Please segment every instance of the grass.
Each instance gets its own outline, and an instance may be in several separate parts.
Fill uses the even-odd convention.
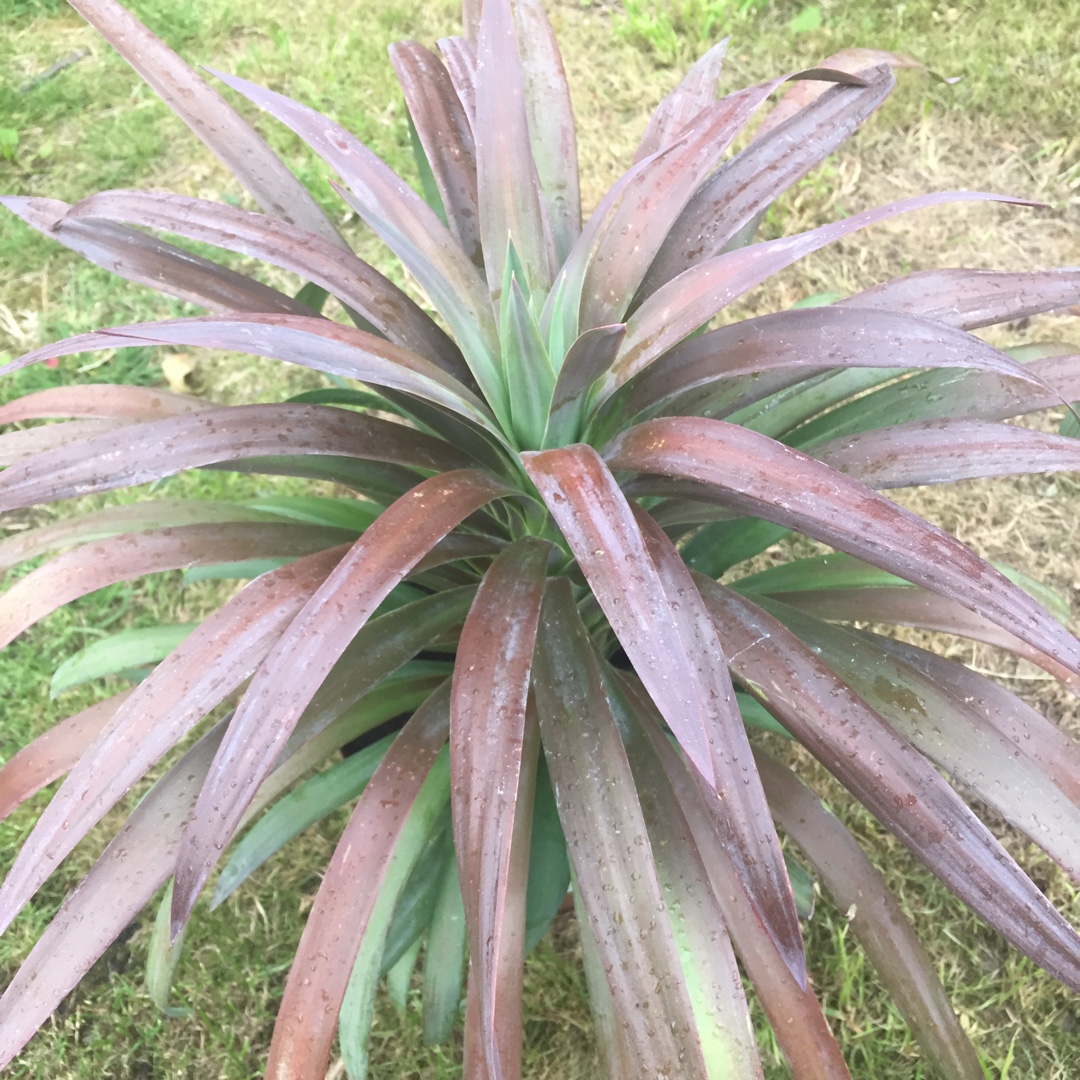
[[[789,232],[922,188],[966,185],[1036,194],[1056,207],[1047,216],[978,210],[899,223],[814,257],[746,304],[749,310],[773,308],[820,290],[848,291],[922,265],[1075,263],[1078,149],[1072,117],[1080,94],[1080,61],[1067,47],[1080,30],[1077,0],[1048,0],[1036,18],[1001,0],[954,8],[919,0],[900,5],[822,0],[819,4],[635,0],[627,15],[608,5],[554,7],[581,124],[586,200],[593,202],[628,160],[649,110],[713,36],[733,31],[726,86],[733,87],[780,71],[811,65],[837,49],[858,43],[910,53],[957,85],[906,72],[895,97],[866,133],[796,189],[765,223],[770,233]],[[339,816],[308,832],[214,914],[200,906],[175,986],[173,1002],[191,1011],[174,1020],[157,1013],[143,989],[142,971],[152,911],[99,964],[18,1060],[18,1077],[240,1078],[258,1075],[302,919],[342,822]],[[0,26],[0,129],[0,188],[71,200],[109,186],[164,188],[246,203],[244,194],[118,58],[60,0],[8,0]],[[429,43],[456,27],[452,0],[313,0],[302,11],[281,1],[143,0],[131,6],[192,61],[220,66],[284,91],[336,116],[405,176],[411,173],[405,117],[383,49],[387,41],[413,35]],[[964,1024],[977,1036],[989,1076],[1020,1080],[1066,1080],[1080,1057],[1080,1005],[972,917],[809,761],[800,767],[856,831],[920,928]],[[65,609],[0,654],[0,760],[57,719],[120,686],[115,680],[49,701],[47,683],[58,664],[103,631],[191,620],[209,608],[222,585],[180,586],[180,575],[159,575],[142,583],[114,586]],[[0,220],[0,357],[98,325],[187,314],[187,305],[123,284],[6,217]],[[1052,497],[1043,479],[1026,478],[1013,484],[975,484],[919,496],[919,509],[989,554],[1004,557],[1080,599],[1074,562],[1079,487],[1061,478]],[[806,932],[812,978],[842,1039],[856,1079],[910,1080],[925,1075],[914,1044],[849,933],[845,916],[822,899]],[[571,1080],[596,1074],[573,922],[564,917],[528,963],[526,1075]],[[425,1048],[413,999],[401,1017],[384,997],[372,1032],[375,1080],[438,1079],[460,1076],[460,1046]],[[262,361],[214,355],[197,359],[193,385],[217,400],[274,400],[313,385],[315,377]],[[29,368],[0,384],[0,400],[71,380],[161,383],[160,357],[139,349]],[[74,854],[0,943],[0,984],[9,976],[107,836],[109,824]],[[342,212],[319,165],[286,133],[258,124],[370,258],[377,250]],[[224,499],[256,494],[270,486],[263,478],[208,473],[166,481],[176,492]],[[1080,902],[1059,873],[1027,851],[1024,863],[1067,915],[1080,920]],[[0,828],[0,852],[13,852],[47,799],[46,792]],[[1004,334],[1003,344],[1075,333],[1065,319],[1048,317]],[[1054,719],[1077,728],[1076,705],[1061,694],[1033,697]],[[23,93],[24,82],[81,48],[89,55]],[[786,1075],[759,1015],[768,1080]],[[984,650],[959,654],[985,668],[1001,661]]]

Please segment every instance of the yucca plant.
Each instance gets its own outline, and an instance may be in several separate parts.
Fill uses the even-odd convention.
[[[55,917],[0,1001],[0,1063],[9,1063],[84,973],[164,885],[150,956],[150,990],[163,1006],[191,910],[232,842],[213,903],[316,819],[359,796],[315,899],[286,987],[270,1052],[268,1076],[322,1078],[336,1037],[351,1077],[364,1076],[374,991],[385,971],[407,982],[422,943],[426,1035],[445,1038],[464,1007],[466,1077],[520,1075],[522,961],[572,892],[604,1068],[610,1077],[761,1077],[740,971],[751,981],[796,1078],[847,1077],[847,1068],[807,977],[797,906],[774,820],[844,910],[939,1076],[981,1078],[982,1069],[910,925],[845,827],[747,725],[799,741],[972,909],[1053,976],[1080,991],[1080,939],[941,773],[1010,822],[1080,881],[1080,755],[1072,741],[1031,707],[963,664],[850,624],[865,620],[949,631],[1007,649],[1080,687],[1080,649],[1059,599],[880,495],[879,489],[1080,466],[1080,441],[1002,422],[1080,397],[1080,356],[1050,356],[1022,365],[969,331],[1080,301],[1080,269],[1015,274],[951,268],[907,275],[838,301],[709,328],[722,309],[804,255],[897,212],[990,195],[927,194],[787,238],[751,244],[754,226],[777,197],[838,147],[880,104],[894,85],[888,55],[853,50],[803,74],[734,155],[726,154],[785,77],[716,98],[724,44],[709,51],[654,113],[631,166],[582,225],[573,118],[557,45],[538,0],[466,0],[463,37],[390,47],[413,125],[423,199],[337,123],[279,94],[222,73],[215,77],[297,133],[340,177],[339,195],[387,245],[426,297],[430,311],[354,254],[308,192],[219,94],[114,0],[71,0],[235,174],[264,212],[161,193],[109,190],[72,206],[42,197],[1,200],[22,220],[119,275],[203,306],[214,315],[105,329],[41,348],[7,365],[136,344],[232,349],[303,365],[334,377],[334,387],[282,402],[229,407],[136,386],[84,386],[33,392],[0,408],[0,509],[33,507],[210,467],[333,481],[339,494],[227,503],[151,497],[15,533],[0,543],[4,568],[64,547],[0,596],[3,644],[61,606],[112,583],[185,567],[250,581],[201,624],[104,644],[115,669],[159,661],[139,685],[62,721],[0,769],[3,814],[66,773],[0,889],[0,926],[7,927],[58,864],[125,794],[176,749],[112,842]],[[307,281],[294,297],[156,238],[155,231],[261,259]],[[792,531],[822,542],[835,553],[741,566]],[[341,321],[319,314],[328,295],[340,303]]]

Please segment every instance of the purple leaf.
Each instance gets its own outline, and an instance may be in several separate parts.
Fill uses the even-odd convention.
[[[690,67],[678,86],[661,101],[652,114],[634,157],[635,164],[673,143],[700,113],[716,100],[717,86],[730,38],[724,38],[705,53]]]
[[[215,72],[216,76],[294,131],[342,177],[352,194],[340,193],[399,258],[449,324],[452,333],[489,400],[498,401],[495,359],[498,354],[498,339],[487,290],[481,274],[433,210],[380,159],[342,127],[308,107],[245,80]]]
[[[447,736],[449,713],[447,692],[437,692],[417,710],[396,737],[361,795],[324,874],[290,971],[273,1036],[266,1075],[279,1078],[324,1076],[327,1068],[338,1014],[363,936],[380,895],[380,887],[411,809]]]
[[[34,827],[0,889],[0,928],[5,928],[58,864],[140,777],[210,711],[236,689],[263,660],[285,628],[347,549],[337,549],[313,555],[260,577],[202,623],[128,698],[75,766]]]
[[[885,282],[839,301],[841,306],[906,312],[968,330],[1019,319],[1080,302],[1080,267],[1024,272],[1004,272],[976,269],[937,269],[918,272]]]
[[[471,38],[456,36],[440,39],[438,44],[443,60],[471,126],[475,126],[476,108],[476,84],[477,50],[474,33]]]
[[[759,135],[748,147],[724,165],[698,189],[672,227],[669,237],[648,270],[638,294],[642,299],[697,262],[721,254],[739,231],[757,218],[779,196],[835,151],[878,107],[892,89],[894,81],[888,68],[877,73],[864,72],[868,83],[865,87],[834,86],[766,137]],[[815,84],[802,82],[795,84],[792,91]]]
[[[66,552],[19,579],[0,596],[0,648],[54,610],[98,589],[150,573],[259,558],[303,556],[339,544],[350,535],[343,530],[303,524],[238,522],[182,526],[104,539]]]
[[[841,822],[829,812],[792,771],[762,752],[754,754],[777,823],[802,850],[821,878],[839,910],[847,913],[848,922],[890,995],[904,1015],[925,1056],[937,1073],[952,1080],[984,1080],[985,1076],[976,1053],[955,1014],[933,966],[914,929],[882,877]]]
[[[582,932],[593,934],[632,1061],[642,1076],[700,1078],[707,1076],[671,924],[664,913],[664,901],[644,820],[618,728],[606,695],[591,641],[576,609],[567,578],[552,579],[544,600],[534,668],[534,685],[544,747],[576,880],[575,890],[589,916]]]
[[[57,521],[49,525],[14,533],[0,541],[0,570],[7,569],[44,552],[78,542],[85,543],[120,534],[187,525],[219,522],[264,521],[281,520],[276,514],[253,509],[238,503],[179,499],[154,499],[128,505],[109,507],[103,510]]]
[[[827,588],[798,592],[773,592],[774,598],[819,619],[852,622],[864,621],[870,614],[878,622],[912,626],[961,636],[1007,650],[1041,667],[1069,686],[1076,693],[1080,693],[1080,677],[1042,651],[1033,647],[989,620],[934,592],[912,585],[847,588]]]
[[[0,476],[0,510],[144,483],[182,471],[215,463],[282,453],[345,456],[435,470],[468,466],[470,459],[443,441],[391,420],[329,406],[282,403],[233,406],[125,428],[66,445],[10,466]]]
[[[1080,440],[1001,424],[967,420],[942,420],[910,423],[864,432],[812,445],[812,456],[876,489],[946,483],[982,477],[1080,470]]]
[[[725,668],[718,662],[725,654],[686,567],[662,532],[643,515],[637,518],[602,461],[589,447],[573,447],[522,456],[525,466],[564,535],[613,630],[654,701],[702,778],[730,810],[724,817],[725,837],[740,872],[742,888],[774,938],[797,980],[805,980],[805,966],[798,920],[774,829],[761,792],[746,771],[750,749]]]
[[[0,1069],[9,1064],[64,998],[147,903],[172,872],[182,827],[226,725],[223,720],[192,747],[138,804],[123,827],[58,912],[0,998]]]
[[[529,682],[550,544],[525,537],[496,557],[482,582],[458,641],[451,700],[450,750],[454,830],[478,1002],[484,1051],[491,1078],[516,1077],[520,1072],[522,1026],[521,1007],[529,833],[539,741],[535,715],[526,714]]]
[[[62,386],[29,393],[0,406],[0,424],[9,424],[38,419],[80,417],[94,417],[137,420],[161,419],[213,407],[212,403],[196,398],[143,387],[96,384],[89,386]]]
[[[793,1073],[794,1080],[852,1080],[812,987],[798,983],[776,948],[776,944],[752,906],[744,902],[739,875],[721,838],[723,830],[717,827],[718,803],[706,798],[699,785],[693,781],[693,770],[672,745],[651,702],[635,681],[627,678],[622,681],[648,739],[648,746],[636,739],[629,739],[628,749],[640,787],[656,792],[661,804],[678,808],[689,827],[733,943]]]
[[[686,418],[653,419],[631,429],[608,445],[605,455],[610,467],[687,478],[710,486],[720,502],[729,508],[792,528],[959,603],[1000,626],[1073,671],[1080,673],[1080,643],[1051,617],[1044,608],[959,541],[868,488],[821,463],[755,432],[719,421]]]
[[[128,690],[112,696],[58,722],[12,756],[0,769],[0,822],[19,805],[40,790],[68,772],[133,691]]]
[[[134,229],[87,217],[68,218],[69,204],[55,200],[9,196],[0,198],[0,202],[29,225],[103,268],[119,276],[216,312],[267,312],[313,316],[311,309],[289,296],[236,272]]]
[[[576,131],[571,101],[558,43],[540,0],[512,0],[522,67],[524,100],[532,151],[553,237],[556,262],[561,266],[581,230],[581,214]]]
[[[335,243],[344,244],[316,201],[251,127],[174,52],[115,0],[73,0],[72,6],[101,33],[176,114],[232,172],[266,212]]]
[[[851,688],[904,738],[1050,855],[1074,880],[1080,882],[1080,809],[1052,781],[1039,764],[988,720],[982,710],[937,686],[932,679],[854,631],[827,624],[763,600],[760,604],[809,645]]]
[[[1030,758],[1073,803],[1080,805],[1080,749],[1076,741],[1041,714],[998,684],[961,664],[908,644],[865,632],[860,633],[874,642],[875,646],[921,672],[942,691],[959,701],[976,706],[984,719],[1002,733],[1010,743]]]
[[[627,334],[614,375],[616,385],[627,380],[676,343],[705,324],[725,306],[799,259],[864,227],[908,211],[959,201],[986,200],[1026,206],[1039,205],[1027,200],[975,192],[943,192],[914,197],[854,215],[810,231],[738,249],[697,264],[652,293],[627,322]]]
[[[783,725],[963,901],[1017,947],[1056,978],[1075,989],[1080,989],[1080,938],[937,771],[781,623],[744,598],[709,579],[698,576],[698,584],[728,648],[734,673]]]
[[[391,341],[434,362],[462,382],[469,375],[456,346],[421,307],[385,277],[344,247],[279,220],[220,203],[168,193],[119,190],[98,193],[73,206],[64,220],[70,222],[86,218],[100,218],[171,233],[264,260],[322,286],[348,306],[356,310]]]
[[[469,391],[432,362],[373,335],[323,319],[277,315],[249,315],[243,318],[211,316],[140,324],[95,331],[37,349],[0,368],[1,376],[41,360],[75,353],[138,345],[181,345],[224,349],[295,362],[316,370],[404,392],[439,405],[489,430],[492,426],[485,406]]]
[[[83,419],[13,431],[0,435],[0,465],[9,466],[25,458],[31,458],[62,447],[73,442],[88,440],[96,436],[130,428],[130,421],[95,419]]]
[[[625,334],[625,325],[618,324],[608,327],[598,327],[588,330],[575,341],[567,352],[558,371],[550,408],[545,444],[549,446],[564,445],[577,434],[577,428],[584,419],[589,391],[593,384],[612,364]]]
[[[446,67],[431,51],[413,40],[391,44],[389,54],[419,139],[432,171],[447,217],[447,223],[466,255],[477,265],[483,264],[479,227],[476,154],[472,121],[467,114]]]
[[[801,379],[822,369],[857,367],[882,368],[973,368],[1043,386],[1043,381],[1026,367],[972,335],[909,314],[880,313],[870,314],[828,306],[784,311],[734,323],[677,344],[638,373],[611,398],[611,408],[628,417],[669,405],[680,395],[734,379],[790,370]],[[622,368],[616,365],[616,381],[623,378]]]
[[[556,271],[554,242],[532,150],[525,103],[525,82],[509,0],[485,0],[478,35],[475,122],[477,185],[485,268],[493,303],[500,303],[509,242],[514,245],[523,266],[529,291],[542,296],[550,288]]]
[[[187,920],[197,896],[226,843],[230,840],[245,810],[302,715],[349,644],[384,598],[446,534],[486,503],[512,492],[485,473],[462,469],[425,480],[384,511],[352,547],[282,635],[242,699],[210,773],[185,836],[178,862],[173,902],[173,936]]]

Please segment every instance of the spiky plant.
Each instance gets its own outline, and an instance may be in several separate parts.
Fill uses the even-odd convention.
[[[789,238],[748,243],[769,203],[835,149],[884,99],[894,82],[884,54],[846,53],[800,79],[734,156],[724,155],[784,77],[716,98],[723,44],[706,54],[653,115],[632,165],[581,225],[573,118],[557,46],[538,0],[466,2],[464,36],[390,48],[415,130],[424,199],[338,124],[302,105],[233,76],[216,77],[296,132],[341,178],[340,197],[382,238],[427,297],[434,315],[353,254],[312,198],[236,112],[115,0],[71,0],[246,186],[264,213],[168,194],[111,190],[72,206],[44,198],[4,198],[9,211],[95,262],[216,313],[84,334],[16,359],[5,372],[49,357],[137,344],[236,349],[337,375],[338,387],[278,403],[226,407],[138,387],[86,386],[31,393],[0,408],[2,424],[68,418],[1,436],[0,509],[31,507],[210,467],[333,480],[340,495],[231,504],[151,498],[11,535],[0,546],[5,567],[60,547],[70,549],[13,582],[0,600],[0,639],[6,643],[53,610],[108,584],[187,566],[252,580],[174,647],[139,686],[62,721],[0,770],[2,812],[66,773],[0,890],[4,928],[100,818],[211,714],[198,741],[172,759],[43,935],[0,1001],[0,1061],[8,1063],[115,937],[164,885],[149,979],[161,1002],[192,908],[226,849],[248,825],[216,883],[217,902],[313,819],[360,795],[314,901],[282,1001],[268,1066],[271,1077],[323,1077],[337,1029],[349,1075],[361,1077],[376,982],[423,940],[427,1033],[441,1038],[457,1020],[466,965],[465,1076],[509,1079],[520,1074],[522,962],[572,888],[602,1055],[610,1077],[760,1077],[738,964],[752,982],[797,1078],[849,1075],[807,978],[799,920],[774,817],[844,909],[940,1076],[981,1078],[980,1066],[912,930],[856,843],[787,766],[750,744],[746,724],[770,727],[799,741],[972,909],[1053,976],[1080,991],[1080,940],[938,769],[1024,832],[1076,879],[1080,873],[1080,757],[1073,742],[1029,706],[957,661],[843,624],[868,619],[949,631],[1006,648],[1078,687],[1080,651],[1056,599],[879,494],[879,489],[1080,465],[1080,442],[1001,422],[1080,396],[1080,357],[1056,356],[1021,365],[968,332],[1080,300],[1080,270],[1011,274],[959,269],[910,274],[837,302],[707,329],[717,312],[805,254],[897,212],[983,196],[953,191],[907,200]],[[295,298],[153,237],[158,231],[262,259],[308,281]],[[792,530],[836,550],[749,574],[738,567]],[[308,774],[368,732],[361,752]],[[330,293],[354,325],[319,315]]]

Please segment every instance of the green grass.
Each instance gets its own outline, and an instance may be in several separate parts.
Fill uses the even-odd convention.
[[[1080,31],[1077,0],[1049,0],[1035,17],[1004,0],[950,8],[931,3],[820,2],[820,26],[799,32],[807,4],[638,0],[627,17],[602,6],[554,8],[580,113],[587,189],[598,190],[628,158],[647,111],[712,37],[732,30],[727,86],[810,65],[839,48],[860,43],[910,53],[944,76],[964,76],[954,87],[911,72],[855,156],[867,166],[859,191],[882,180],[872,173],[883,143],[903,142],[920,123],[945,142],[970,128],[986,141],[987,157],[971,162],[972,185],[998,143],[1012,145],[1033,177],[1050,156],[1061,165],[1047,183],[1054,192],[1076,175],[1075,104],[1080,98],[1080,62],[1068,46]],[[191,1013],[175,1020],[157,1013],[143,989],[142,970],[153,912],[107,954],[20,1058],[12,1074],[22,1077],[241,1078],[258,1075],[303,917],[343,819],[340,815],[307,833],[213,914],[199,906],[172,998]],[[0,26],[0,128],[16,132],[16,143],[0,141],[0,189],[73,201],[107,186],[158,187],[246,202],[244,194],[118,58],[60,0],[7,0]],[[281,1],[143,0],[131,6],[191,60],[238,72],[332,113],[402,173],[412,176],[404,114],[385,53],[386,42],[410,35],[429,43],[456,27],[451,0],[317,0],[300,8]],[[803,767],[852,825],[920,927],[964,1023],[976,1034],[990,1075],[1015,1080],[1066,1080],[1080,1057],[1080,1004],[983,927],[814,767]],[[48,700],[48,682],[60,662],[104,632],[197,618],[221,596],[221,584],[180,587],[180,575],[170,574],[101,591],[56,614],[0,654],[0,761],[59,718],[122,685],[117,680]],[[10,219],[0,219],[0,358],[98,325],[187,314],[194,308],[115,280]],[[910,1080],[924,1075],[913,1041],[849,933],[845,917],[823,899],[806,931],[812,977],[839,1032],[857,1079]],[[564,1080],[597,1075],[573,925],[563,918],[528,963],[526,1075]],[[460,1046],[424,1048],[414,998],[400,1018],[384,998],[373,1031],[373,1078],[459,1077]],[[316,376],[266,362],[213,355],[199,362],[195,387],[219,400],[277,399],[319,383]],[[159,358],[144,350],[125,350],[26,370],[0,384],[0,400],[68,380],[160,383]],[[896,274],[927,253],[911,242],[879,257],[872,248],[848,245],[843,260],[815,261],[761,303],[789,303],[794,296],[849,285],[852,275]],[[74,854],[0,943],[0,984],[5,982],[119,819],[115,816]],[[766,223],[772,231],[802,228],[847,209],[849,159],[836,158],[801,186]],[[348,219],[326,183],[326,172],[288,133],[259,121],[259,126],[370,258],[378,250]],[[160,492],[236,499],[271,487],[264,478],[206,473],[166,481]],[[1025,863],[1067,915],[1080,920],[1078,897],[1046,863],[1024,851]],[[45,792],[0,828],[0,853],[13,852],[48,799]],[[928,242],[933,265],[981,242],[974,233]],[[23,94],[21,84],[80,47],[92,54]],[[760,1015],[756,1013],[769,1080],[787,1075]],[[282,275],[266,279],[283,288],[301,284]]]

